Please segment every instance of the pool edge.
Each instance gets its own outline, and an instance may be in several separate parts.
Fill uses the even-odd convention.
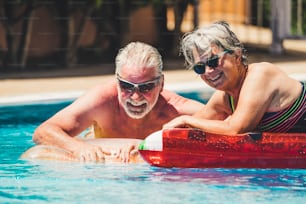
[[[51,101],[53,101],[74,100],[86,92],[84,91],[77,90],[75,91],[53,92],[33,94],[20,95],[14,96],[1,97],[0,100],[0,106],[22,105],[26,104],[39,103],[47,103]],[[183,92],[181,93],[193,91],[202,92],[212,92],[215,90],[214,89],[210,87],[205,83],[201,81],[197,81],[195,82],[170,83],[166,84],[165,85],[165,89],[171,90],[177,92]],[[306,81],[306,73],[302,74],[298,73],[299,74],[290,74],[289,76],[297,80],[302,81]]]

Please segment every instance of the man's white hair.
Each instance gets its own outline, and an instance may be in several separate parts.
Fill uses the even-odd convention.
[[[157,73],[161,75],[162,73],[163,65],[162,58],[160,54],[157,49],[152,46],[142,42],[131,42],[123,48],[119,50],[115,61],[116,67],[116,74],[119,74],[120,70],[121,70],[122,66],[126,65],[129,66],[146,67],[151,68],[153,67],[157,69]]]

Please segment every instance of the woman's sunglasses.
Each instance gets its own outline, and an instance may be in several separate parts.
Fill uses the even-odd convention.
[[[159,76],[152,80],[146,82],[140,83],[134,83],[124,80],[118,75],[117,76],[117,77],[119,84],[121,90],[130,93],[134,93],[136,89],[141,93],[143,94],[147,93],[155,88],[159,81],[161,77],[162,76]]]
[[[227,53],[231,54],[234,52],[231,50],[226,50],[222,52],[217,55],[215,55],[207,60],[205,64],[205,62],[200,62],[196,63],[193,67],[194,71],[198,74],[204,74],[206,69],[206,66],[208,66],[212,68],[214,68],[218,67],[219,63],[219,58],[225,54]]]

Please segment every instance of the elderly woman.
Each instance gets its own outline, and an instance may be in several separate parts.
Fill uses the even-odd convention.
[[[244,133],[252,131],[269,132],[306,132],[306,103],[305,84],[291,78],[271,63],[263,62],[247,64],[246,50],[236,36],[230,29],[226,22],[217,22],[203,28],[200,28],[183,36],[181,47],[187,66],[192,67],[195,72],[210,86],[217,89],[203,109],[192,116],[181,116],[174,119],[163,126],[164,128],[181,127],[190,127],[202,129],[203,131],[222,134],[235,134]]]

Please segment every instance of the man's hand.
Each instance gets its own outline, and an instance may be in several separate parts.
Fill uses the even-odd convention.
[[[110,152],[108,152],[102,149],[102,147],[90,144],[83,143],[82,145],[72,152],[75,157],[80,161],[85,162],[104,162],[105,160],[105,155],[110,155]]]
[[[124,163],[128,163],[135,158],[138,154],[138,143],[130,143],[123,147],[119,148],[117,152],[115,154],[116,158],[120,160],[120,161]]]

